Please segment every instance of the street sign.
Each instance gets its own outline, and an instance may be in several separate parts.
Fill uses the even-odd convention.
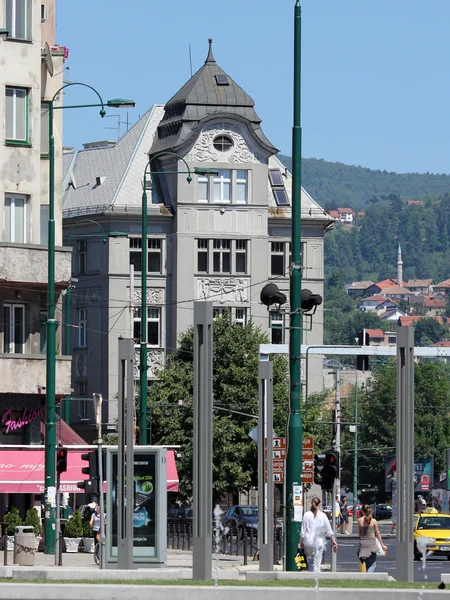
[[[310,461],[314,459],[314,450],[312,449],[303,449],[302,452],[302,460],[305,461]]]
[[[303,461],[302,470],[304,472],[313,472],[314,470],[314,461],[306,460]]]
[[[311,485],[314,481],[313,472],[311,471],[304,471],[302,474],[302,483],[304,484],[311,483]]]
[[[273,474],[273,479],[274,483],[284,483],[284,472],[278,472]]]
[[[281,449],[286,449],[286,439],[284,438],[273,438],[273,448],[274,450]]]
[[[311,437],[303,437],[302,440],[302,448],[305,449],[313,449],[313,438]]]
[[[285,461],[283,460],[273,460],[273,472],[280,472],[284,471]]]
[[[276,449],[278,450],[273,450],[273,459],[276,460],[285,460],[286,456],[286,449]]]

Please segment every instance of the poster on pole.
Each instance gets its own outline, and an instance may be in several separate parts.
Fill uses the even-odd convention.
[[[415,460],[414,465],[414,492],[427,492],[434,486],[434,457],[429,457],[421,460]],[[393,481],[396,476],[396,457],[390,457],[385,459],[385,492],[393,492]]]

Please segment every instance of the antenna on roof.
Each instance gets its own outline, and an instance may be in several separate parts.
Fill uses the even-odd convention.
[[[190,70],[190,74],[192,78],[193,73],[192,62],[191,45],[190,43],[189,45],[189,52]]]

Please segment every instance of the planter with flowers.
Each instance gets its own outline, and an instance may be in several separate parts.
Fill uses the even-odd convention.
[[[77,508],[74,512],[72,517],[67,520],[65,527],[65,533],[64,537],[66,552],[71,553],[78,552],[80,544],[81,539],[83,535],[83,528],[81,514]]]

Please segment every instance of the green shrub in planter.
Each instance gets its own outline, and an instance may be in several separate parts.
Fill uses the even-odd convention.
[[[37,537],[41,532],[42,528],[40,519],[37,511],[34,507],[27,510],[24,525],[29,526],[34,526],[34,533]]]
[[[4,517],[4,522],[6,525],[6,531],[7,535],[11,536],[15,534],[15,528],[22,525],[23,523],[18,510],[15,506],[11,506],[11,507]]]
[[[82,537],[85,538],[93,538],[94,536],[92,528],[90,526],[90,515],[89,518],[87,518],[83,519],[82,527],[83,529],[83,533]]]
[[[73,514],[72,518],[68,519],[65,528],[65,537],[70,538],[79,538],[83,537],[83,527],[81,513],[77,508]]]

